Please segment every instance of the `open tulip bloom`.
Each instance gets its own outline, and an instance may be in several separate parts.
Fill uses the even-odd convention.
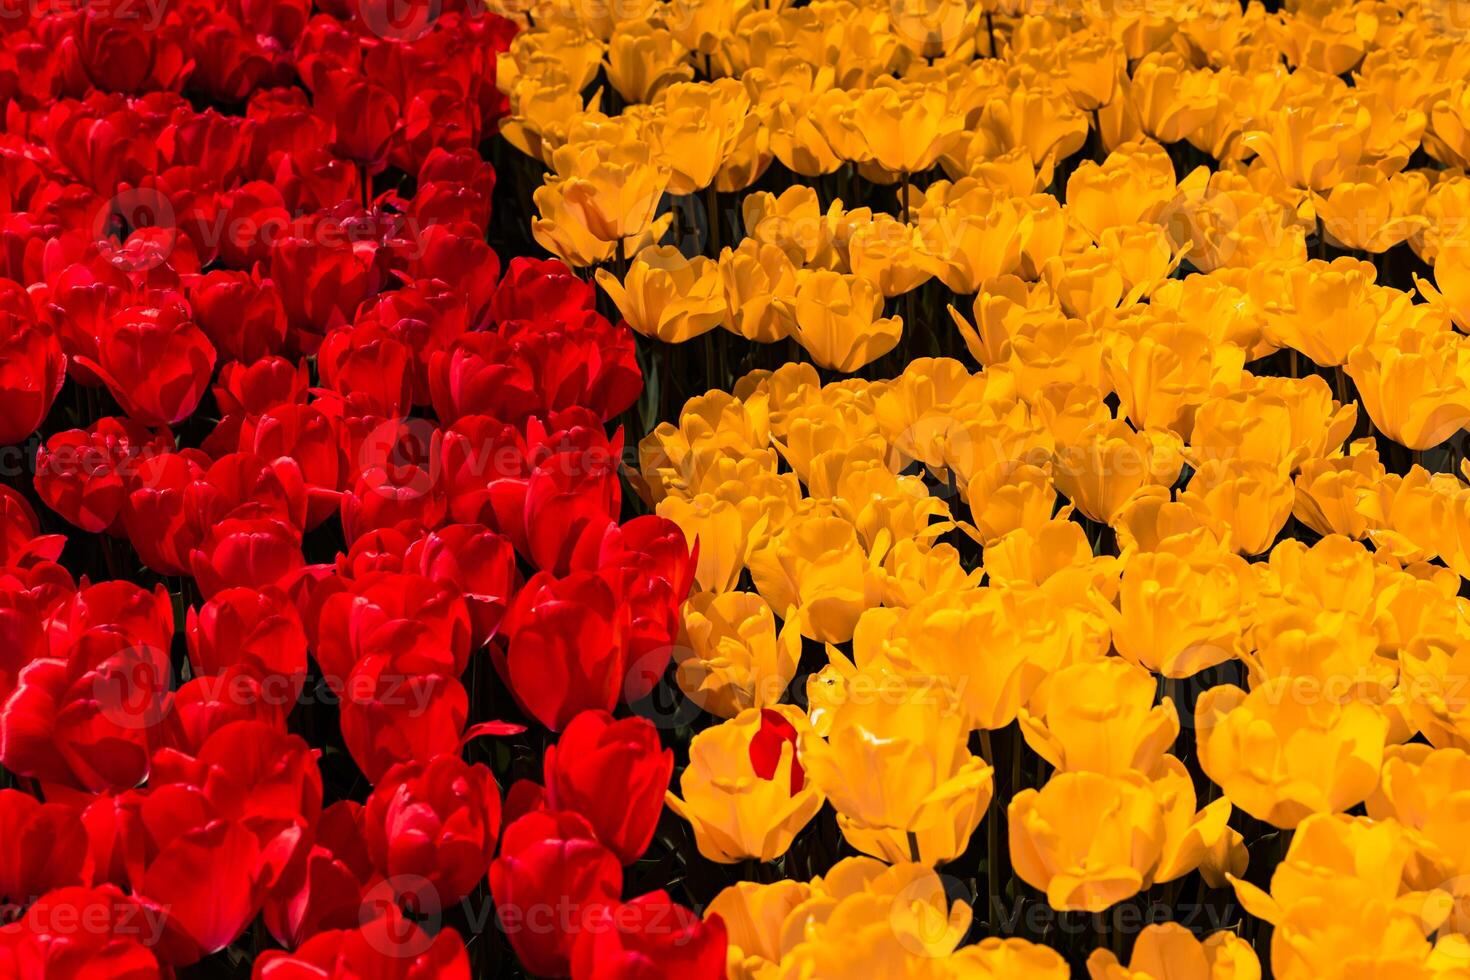
[[[1447,0],[814,0],[225,0],[11,4],[0,29],[0,979],[301,978],[679,980],[1066,980],[1464,980],[1470,972],[1470,35],[1465,4]]]

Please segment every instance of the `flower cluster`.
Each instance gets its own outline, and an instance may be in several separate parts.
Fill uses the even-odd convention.
[[[620,416],[644,386],[631,335],[596,311],[594,290],[555,260],[501,259],[488,243],[496,175],[484,152],[505,110],[494,68],[516,25],[463,3],[401,8],[363,3],[171,4],[152,21],[121,4],[5,15],[4,249],[0,264],[0,444],[10,445],[0,503],[0,974],[158,977],[252,955],[255,975],[471,977],[466,932],[487,926],[461,909],[493,902],[510,960],[539,975],[633,976],[650,962],[709,978],[724,970],[725,932],[658,889],[625,889],[621,870],[648,850],[674,762],[651,723],[607,714],[646,695],[668,666],[694,561],[679,527],[655,515],[623,520]],[[507,743],[525,728],[497,716],[516,713],[564,736],[544,753],[545,790],[503,793],[482,735]]]
[[[1470,587],[1470,18],[1454,0],[223,0],[107,0],[78,5],[27,3],[0,18],[0,975],[337,977],[808,978],[1188,980],[1464,980],[1470,960]]]
[[[607,8],[540,2],[500,61],[509,142],[546,171],[531,195],[535,241],[596,281],[646,352],[670,362],[663,421],[638,443],[643,499],[698,546],[674,679],[712,722],[695,730],[668,799],[705,863],[758,868],[709,904],[729,926],[731,976],[936,976],[1044,975],[1067,967],[1044,947],[1049,930],[1008,928],[1005,904],[1040,902],[1054,925],[1100,916],[1097,945],[1052,931],[1072,968],[1116,976],[1353,977],[1383,970],[1436,978],[1464,970],[1463,861],[1447,841],[1467,730],[1462,579],[1470,576],[1462,445],[1447,445],[1470,424],[1470,141],[1464,14],[1438,2],[1054,3],[1007,0],[767,4],[636,1]],[[1228,909],[1225,929],[1108,926],[1117,911],[1158,902],[1179,918],[1193,908]]]

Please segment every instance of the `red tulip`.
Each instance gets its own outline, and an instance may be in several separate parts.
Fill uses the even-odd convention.
[[[357,308],[376,288],[371,255],[366,255],[344,243],[316,237],[281,237],[270,249],[269,274],[279,289],[296,346],[307,354],[314,353],[324,334],[333,328],[350,322]]]
[[[136,421],[149,426],[177,424],[193,412],[210,381],[217,354],[204,333],[190,320],[181,304],[159,308],[129,308],[109,321],[99,339],[97,361],[80,356],[77,361],[102,379],[122,407]]]
[[[350,461],[344,441],[345,435],[341,420],[307,404],[289,404],[270,409],[241,433],[242,447],[270,459],[288,456],[297,462],[307,487],[308,508],[305,529],[314,528],[340,509],[342,492],[348,485]]]
[[[401,551],[403,566],[413,569],[435,581],[454,586],[464,597],[471,619],[471,646],[475,649],[482,647],[496,635],[507,608],[519,585],[519,579],[514,550],[509,539],[477,524],[452,524],[429,533],[407,545],[406,551]]]
[[[54,562],[60,555],[66,541],[62,535],[40,535],[36,514],[24,497],[8,486],[0,483],[0,568],[27,568],[38,562]]]
[[[45,419],[65,379],[66,358],[56,337],[35,324],[6,311],[0,311],[0,445],[19,443],[31,435]]]
[[[574,275],[568,267],[556,259],[539,260],[526,257],[517,257],[510,262],[491,305],[491,317],[497,322],[516,320],[568,320],[577,314],[596,309],[596,290],[590,283]]]
[[[138,488],[139,459],[171,451],[175,443],[166,428],[155,432],[126,417],[108,417],[100,418],[85,430],[75,429],[55,434],[37,452],[34,482],[41,499],[65,519],[85,532],[123,534],[122,511],[131,492]]]
[[[94,791],[135,786],[146,776],[157,727],[166,712],[170,667],[166,649],[137,644],[122,633],[99,630],[82,635],[67,661],[48,657],[32,661],[20,671],[15,689],[0,708],[0,765],[18,774],[73,788]]]
[[[541,811],[526,814],[506,828],[501,845],[501,854],[491,866],[489,879],[500,924],[525,969],[537,976],[567,976],[574,942],[605,909],[618,903],[622,886],[622,869],[615,855],[596,840],[592,827],[579,815],[567,812],[553,813]]]
[[[440,673],[458,678],[468,664],[471,648],[470,611],[458,588],[416,574],[372,572],[354,581],[336,577],[325,580],[313,593],[308,620],[313,652],[327,683],[338,689],[360,663],[373,654],[391,655],[408,674]]]
[[[662,889],[602,910],[576,942],[571,965],[572,980],[654,980],[674,976],[696,980],[721,980],[726,972],[727,932],[723,921],[717,914],[703,920],[691,910],[672,901]]]
[[[16,790],[0,790],[0,908],[20,909],[32,903],[43,893],[58,888],[87,883],[91,876],[86,832],[77,810],[61,803],[42,803],[30,795]]]
[[[202,594],[207,598],[225,589],[240,587],[261,589],[270,586],[287,587],[306,563],[301,551],[300,532],[283,521],[272,517],[229,518],[213,525],[191,555],[190,567]]]
[[[361,74],[341,69],[323,71],[315,80],[316,109],[335,127],[334,151],[373,173],[383,169],[391,143],[401,126],[399,103],[387,89]]]
[[[469,980],[471,975],[468,956],[462,940],[454,929],[448,927],[432,938],[394,906],[385,904],[380,915],[353,929],[324,932],[312,937],[293,953],[274,950],[265,951],[257,958],[252,976],[256,980],[302,980],[309,977],[370,977],[376,980]]]
[[[306,402],[310,374],[306,360],[295,362],[279,356],[267,356],[247,364],[232,360],[221,368],[214,389],[216,401],[223,413],[258,417],[275,408]]]
[[[405,659],[389,653],[371,654],[359,662],[348,677],[341,705],[342,734],[348,751],[369,781],[375,784],[396,764],[459,752],[469,708],[467,694],[458,679],[440,674],[424,674],[405,668]]]
[[[316,828],[316,840],[303,863],[267,897],[262,911],[265,924],[275,938],[290,949],[323,931],[354,928],[362,919],[362,888],[374,872],[363,842],[362,823],[364,807],[354,802],[342,800],[323,811]]]
[[[625,866],[636,862],[647,849],[653,837],[673,769],[673,752],[662,748],[657,731],[647,719],[635,717],[614,721],[606,711],[588,711],[577,716],[566,727],[555,746],[546,749],[544,764],[547,808],[554,810],[569,810],[583,815],[593,827],[599,840],[616,854]],[[621,801],[615,808],[607,804],[612,798]]]
[[[161,927],[160,916],[111,885],[93,888],[69,887],[47,893],[35,902],[20,921],[0,927],[0,975],[27,980],[153,980],[164,977],[154,953],[146,944],[157,940]]]
[[[627,664],[626,635],[630,627],[629,611],[607,580],[594,573],[578,572],[561,579],[543,571],[526,582],[501,627],[506,650],[491,649],[511,690],[527,712],[552,731],[560,731],[583,710],[612,710],[623,697]]]
[[[414,890],[425,885],[432,889],[440,907],[448,907],[470,893],[486,873],[494,853],[500,825],[500,795],[492,773],[481,764],[467,765],[458,755],[443,755],[426,762],[415,761],[396,766],[385,774],[367,801],[364,825],[366,843],[378,872],[392,883],[396,878],[411,882]]]
[[[113,5],[105,4],[84,9],[78,18],[76,33],[64,43],[64,49],[76,58],[87,82],[106,92],[135,93],[158,89],[179,89],[193,69],[193,62],[187,58],[177,24],[165,19],[160,24],[158,16]]]
[[[273,282],[248,273],[220,269],[205,274],[190,288],[189,295],[197,321],[223,359],[250,364],[281,351],[285,345],[287,334],[286,313],[278,290]]]
[[[261,681],[269,681],[293,705],[304,683],[307,664],[307,641],[297,610],[278,589],[231,588],[217,593],[197,609],[188,609],[186,628],[190,661],[196,676],[211,677],[220,675],[230,668],[238,668]]]
[[[374,329],[355,326],[335,329],[326,336],[318,352],[318,364],[323,385],[339,393],[358,414],[394,420],[404,415],[411,404],[412,384],[412,357],[408,347],[391,336],[381,327]]]

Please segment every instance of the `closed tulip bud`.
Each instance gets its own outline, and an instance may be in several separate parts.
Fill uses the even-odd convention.
[[[673,767],[673,754],[661,746],[657,730],[646,718],[633,717],[614,721],[605,711],[586,711],[576,717],[563,731],[555,746],[546,748],[544,774],[548,809],[573,811],[586,817],[600,840],[628,866],[639,859],[651,843]],[[616,796],[621,802],[619,808],[607,807],[606,801]]]
[[[682,799],[670,790],[666,802],[673,812],[692,824],[699,852],[708,860],[729,864],[752,858],[767,862],[785,854],[793,839],[820,809],[824,798],[820,788],[805,775],[801,734],[811,727],[798,707],[780,705],[769,708],[751,709],[696,734],[690,744],[690,761],[679,780]]]
[[[1114,776],[1085,772],[1056,773],[1040,790],[1028,789],[1017,794],[1009,804],[1009,848],[1016,874],[1027,883],[1045,892],[1053,910],[1100,912],[1139,893],[1149,883],[1162,855],[1165,833],[1163,814],[1146,778],[1137,772]]]
[[[1362,802],[1377,783],[1388,725],[1381,709],[1355,701],[1340,705],[1329,697],[1322,682],[1311,677],[1282,677],[1264,682],[1249,694],[1232,684],[1204,691],[1195,705],[1200,761],[1205,772],[1237,807],[1276,826],[1291,829],[1311,813],[1338,813]]]
[[[794,619],[784,622],[778,634],[771,608],[759,595],[745,592],[727,592],[720,594],[698,593],[686,603],[684,625],[690,648],[677,650],[678,682],[684,693],[709,713],[728,719],[749,708],[770,706],[779,703],[796,670],[801,650],[801,636]]]
[[[1034,715],[1023,707],[1018,716],[1028,745],[1059,771],[1089,771],[1116,775],[1131,770],[1152,772],[1178,734],[1180,724],[1172,701],[1167,698],[1155,707],[1156,680],[1146,671],[1115,658],[1071,665],[1053,675],[1044,705],[1036,707]]]
[[[883,296],[877,286],[858,276],[823,270],[799,274],[795,300],[789,307],[794,326],[792,334],[819,366],[850,374],[889,352],[899,341],[903,325],[900,317],[882,318]]]
[[[1244,625],[1240,615],[1246,610],[1250,572],[1245,562],[1237,557],[1209,551],[1186,557],[1161,551],[1131,555],[1124,567],[1116,610],[1107,609],[1118,652],[1129,661],[1168,677],[1186,677],[1235,657]]]
[[[1135,941],[1128,965],[1124,967],[1113,952],[1103,949],[1095,950],[1087,960],[1088,975],[1093,980],[1261,980],[1261,967],[1255,952],[1248,943],[1228,931],[1215,932],[1201,942],[1191,931],[1175,923],[1146,925]]]
[[[639,252],[622,283],[606,269],[598,269],[597,281],[617,305],[625,320],[639,333],[670,343],[680,343],[707,332],[720,324],[726,312],[722,283],[714,260],[701,256],[686,258],[674,246],[659,246]]]
[[[1268,550],[1291,515],[1295,499],[1294,488],[1288,468],[1256,460],[1228,459],[1204,459],[1178,500],[1189,507],[1203,524],[1212,528],[1223,541],[1227,535],[1234,550],[1243,555],[1258,555]]]
[[[945,863],[962,853],[989,805],[993,790],[993,768],[967,750],[968,727],[963,717],[938,701],[939,692],[907,692],[901,703],[893,704],[880,697],[853,697],[835,711],[826,740],[811,731],[802,735],[802,754],[811,779],[826,794],[836,810],[843,835],[858,850],[892,863],[907,860],[928,864]],[[853,780],[852,773],[864,773],[862,780]]]
[[[688,61],[688,49],[679,43],[671,32],[649,21],[635,20],[618,26],[609,41],[605,65],[609,83],[629,103],[642,103],[651,101],[659,91],[674,83],[688,81],[694,77],[694,68]]]

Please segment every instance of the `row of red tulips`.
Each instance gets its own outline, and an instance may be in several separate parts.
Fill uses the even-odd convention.
[[[651,722],[609,713],[646,695],[665,673],[695,565],[682,531],[658,516],[622,521],[622,430],[611,425],[643,388],[631,334],[597,313],[593,289],[556,262],[500,259],[488,243],[496,172],[479,150],[506,109],[493,73],[514,26],[456,2],[401,6],[369,0],[179,2],[155,10],[120,2],[28,11],[0,23],[0,201],[0,445],[17,446],[0,489],[0,877],[0,977],[163,977],[212,957],[262,976],[469,977],[465,938],[438,913],[489,887],[500,929],[529,973],[586,977],[723,974],[725,931],[658,891],[633,898],[623,872],[649,849],[675,762]],[[522,779],[505,795],[485,763],[467,761],[469,739],[520,733],[474,694],[486,660],[513,700],[498,707],[562,735],[543,755],[541,784]],[[358,775],[355,787],[323,781],[323,760],[340,743]]]

